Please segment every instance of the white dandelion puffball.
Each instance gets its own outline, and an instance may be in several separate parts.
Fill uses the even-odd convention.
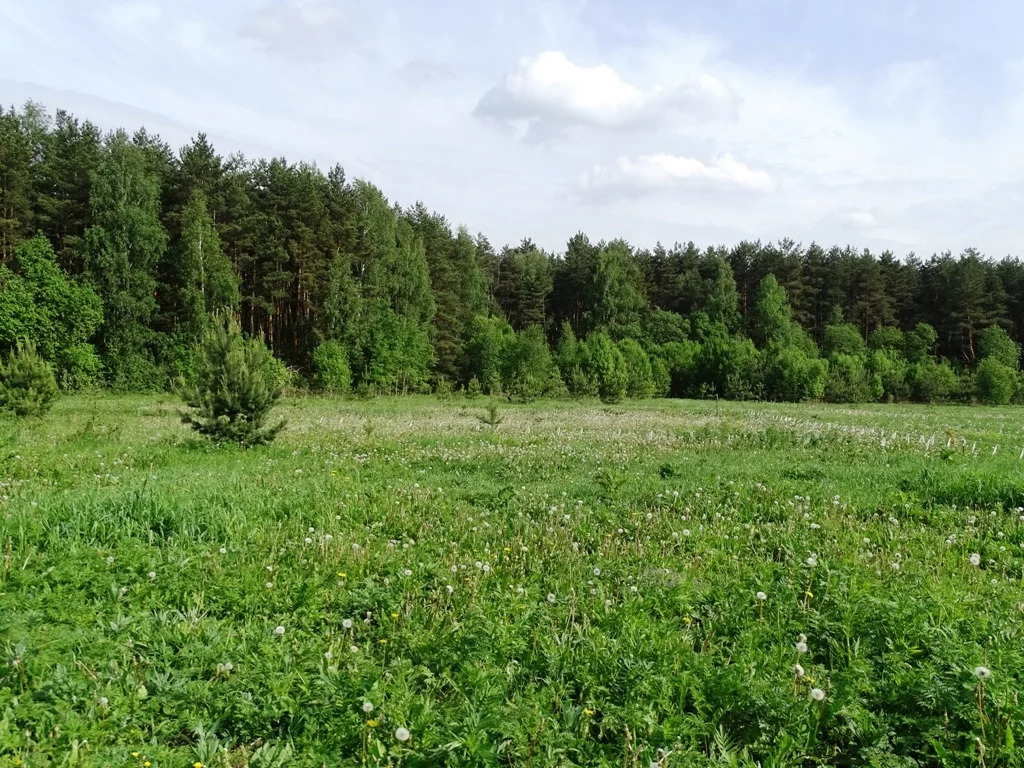
[[[547,601],[550,603],[555,603],[556,601],[556,597],[553,593],[549,593],[547,596]]]
[[[148,572],[148,576],[150,580],[154,580],[156,577],[156,572],[152,571]]]
[[[593,569],[593,575],[596,576],[600,576],[601,572],[601,570],[598,566]]]
[[[101,697],[98,699],[98,703],[101,708],[105,708],[108,706],[109,702],[107,698],[108,697]]]
[[[981,561],[981,557],[979,553],[972,553],[969,558],[970,564],[976,567],[980,565]]]
[[[333,653],[329,650],[324,653],[324,658],[329,661],[333,658]]]
[[[819,688],[814,688],[810,691],[810,695],[813,700],[820,702],[824,700],[826,696],[824,691]]]
[[[106,559],[106,563],[109,565],[113,564],[114,560],[114,556],[108,556]]]
[[[991,675],[990,671],[987,667],[983,666],[976,666],[973,671],[974,676],[980,680],[984,680],[988,679]]]
[[[401,742],[405,742],[409,740],[411,736],[410,731],[403,727],[400,727],[395,730],[395,738]]]
[[[363,712],[368,714],[372,712],[375,706],[368,700],[363,702],[362,707]]]
[[[802,677],[805,675],[805,671],[801,664],[795,664],[793,668],[794,672],[798,677]]]
[[[351,646],[350,647],[350,652],[353,653],[357,653],[359,649],[358,650],[358,646],[354,645],[353,645]]]
[[[801,642],[797,642],[795,647],[797,652],[800,654],[804,654],[808,652],[808,647],[805,642],[799,641]]]
[[[353,623],[351,619],[345,619],[342,622],[342,624],[343,628],[347,629],[351,629],[353,625]]]
[[[801,633],[798,636],[798,641],[802,642],[806,642],[808,638],[805,634]]]
[[[223,668],[225,671],[230,672],[233,670],[233,663],[229,661],[223,664]]]
[[[227,548],[225,547],[221,547],[219,550],[220,554],[222,554],[222,555],[227,553]]]
[[[282,636],[285,632],[285,629],[283,625],[278,625],[274,630],[274,634],[278,636]]]
[[[759,601],[763,601],[762,602],[767,600],[767,595],[764,591],[759,591],[756,593],[756,597]]]
[[[818,560],[816,556],[812,556],[807,558],[806,563],[809,567],[816,567],[818,564]]]

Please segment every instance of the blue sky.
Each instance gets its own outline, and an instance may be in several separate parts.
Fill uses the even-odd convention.
[[[19,104],[28,98],[67,108],[105,127],[147,125],[178,147],[197,131],[207,131],[220,150],[341,164],[353,175],[367,177],[403,205],[418,200],[502,244],[528,237],[555,251],[581,228],[595,238],[625,237],[638,246],[692,239],[701,245],[783,237],[923,254],[975,245],[993,257],[1024,253],[1024,58],[1018,43],[1024,6],[1009,2],[866,0],[701,0],[622,3],[578,0],[457,0],[450,2],[347,0],[98,0],[88,3],[0,0],[0,101]]]

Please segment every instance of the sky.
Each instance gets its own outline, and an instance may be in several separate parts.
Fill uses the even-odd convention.
[[[556,252],[579,230],[596,240],[622,237],[639,247],[692,240],[701,246],[783,238],[923,255],[974,246],[995,258],[1024,254],[1024,51],[1019,44],[1024,5],[1014,0],[633,0],[394,0],[31,0],[0,0],[0,104],[19,105],[28,99],[66,109],[105,128],[147,126],[177,148],[203,130],[221,151],[342,165],[351,177],[367,178],[402,206],[418,201],[500,245],[528,238]]]

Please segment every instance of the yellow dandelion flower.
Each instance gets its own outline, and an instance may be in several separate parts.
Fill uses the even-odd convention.
[[[196,761],[198,762],[193,763],[193,768],[204,768],[204,767],[203,763]]]
[[[397,613],[392,613],[391,616],[393,618],[398,618],[399,616],[399,614]]]
[[[143,762],[143,768],[150,768],[152,764],[149,760]]]
[[[683,618],[684,622],[684,623],[688,625],[692,623],[693,619],[691,617],[687,616]]]
[[[131,756],[134,758],[138,758],[140,755],[140,753],[136,751],[135,751],[131,753]]]
[[[585,715],[589,716],[593,716],[595,713],[595,711],[589,708],[585,708],[583,711]]]
[[[378,723],[377,720],[373,719],[369,719],[368,721],[367,719],[367,725],[372,728],[372,727],[376,727]]]
[[[812,597],[814,596],[812,592],[813,591],[807,590],[804,594],[808,597]]]
[[[383,638],[379,640],[379,643],[382,644],[382,645],[387,643],[387,640]]]

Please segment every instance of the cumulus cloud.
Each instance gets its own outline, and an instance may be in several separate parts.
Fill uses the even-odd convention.
[[[694,158],[661,153],[636,156],[635,158],[621,155],[613,165],[597,165],[579,179],[579,189],[586,194],[601,197],[637,196],[642,194],[700,187],[712,189],[730,189],[765,193],[775,190],[775,184],[768,172],[752,169],[728,154],[723,154],[708,164]]]
[[[483,96],[475,111],[478,116],[512,124],[524,123],[535,136],[561,132],[569,126],[587,126],[618,130],[661,126],[672,116],[702,119],[729,118],[736,115],[737,98],[726,83],[710,74],[701,74],[670,88],[658,86],[646,91],[626,81],[609,65],[587,67],[576,64],[560,51],[548,51],[534,57],[521,59],[517,66]]]

